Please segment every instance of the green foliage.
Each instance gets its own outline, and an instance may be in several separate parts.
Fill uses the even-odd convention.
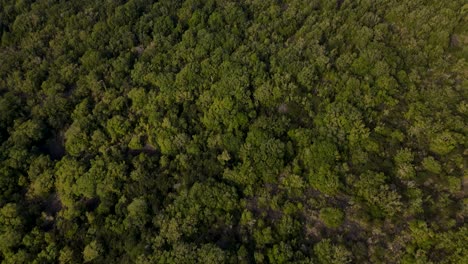
[[[332,228],[336,228],[340,226],[343,222],[344,220],[344,216],[343,212],[339,209],[335,208],[322,208],[320,211],[320,219],[324,222],[326,226]]]
[[[313,187],[327,194],[334,194],[338,191],[340,184],[336,169],[333,166],[338,158],[339,160],[338,152],[335,145],[329,142],[324,141],[314,143],[310,148],[307,148],[304,152],[304,165],[308,168],[310,172],[308,178]]]
[[[83,259],[85,263],[88,262],[90,262],[97,259],[102,253],[102,246],[95,240],[94,240],[87,245],[86,245],[83,251]]]
[[[415,176],[415,170],[412,164],[414,157],[413,153],[410,150],[406,149],[401,149],[403,150],[399,150],[394,159],[395,159],[396,167],[397,165],[396,172],[397,176],[402,179],[405,180],[413,179]]]
[[[370,208],[370,212],[375,216],[384,216],[382,215],[392,216],[400,211],[402,205],[400,200],[401,198],[399,194],[395,191],[390,189],[390,187],[385,182],[386,178],[383,173],[377,173],[370,171],[360,175],[358,182],[356,182],[355,186],[358,196],[362,197],[367,203]]]
[[[107,130],[112,140],[114,141],[119,139],[127,134],[130,127],[128,120],[127,120],[121,116],[113,116],[107,123]]]
[[[5,263],[417,263],[467,263],[466,197],[467,91],[468,6],[462,1],[396,1],[254,0],[230,1],[200,0],[58,1],[0,0],[0,260]]]
[[[129,204],[127,208],[128,212],[127,218],[128,222],[129,225],[142,227],[148,220],[148,214],[147,216],[148,207],[145,200],[141,198],[136,198]]]
[[[443,155],[447,154],[455,148],[457,143],[456,137],[457,136],[447,131],[443,131],[445,132],[439,133],[431,140],[430,146],[430,150],[431,150],[437,154]]]
[[[422,164],[425,169],[433,173],[437,174],[441,172],[441,167],[440,163],[431,156],[432,157],[428,157],[424,158]]]
[[[66,140],[65,145],[66,151],[71,154],[69,155],[75,156],[79,156],[85,151],[88,149],[89,139],[87,134],[86,133],[77,122],[74,122],[70,127],[65,133],[65,138]]]
[[[313,250],[317,258],[319,263],[324,264],[334,264],[351,263],[352,259],[351,254],[346,248],[340,245],[334,245],[330,239],[325,239],[314,245]]]

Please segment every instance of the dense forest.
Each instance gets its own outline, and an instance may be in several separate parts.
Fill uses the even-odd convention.
[[[468,231],[467,218],[468,164],[468,6],[464,0],[194,0],[128,1],[0,0],[0,263],[307,263],[330,264],[353,263],[468,263]]]

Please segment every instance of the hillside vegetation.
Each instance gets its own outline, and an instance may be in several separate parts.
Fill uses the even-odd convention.
[[[113,1],[0,0],[0,263],[214,263],[309,263],[330,264],[353,263],[468,263],[468,231],[467,218],[468,164],[468,4],[462,0],[245,0],[239,1],[209,0]]]

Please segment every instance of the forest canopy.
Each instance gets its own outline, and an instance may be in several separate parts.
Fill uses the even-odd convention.
[[[0,263],[310,263],[329,264],[356,263],[468,263],[468,233],[467,218],[468,164],[468,4],[461,0],[335,0],[209,0],[113,1],[0,0]]]

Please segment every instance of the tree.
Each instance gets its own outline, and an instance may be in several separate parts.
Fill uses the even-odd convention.
[[[108,120],[106,128],[112,140],[115,141],[119,139],[127,134],[130,127],[130,122],[121,116],[117,115]]]
[[[448,154],[451,151],[456,147],[457,143],[456,137],[459,135],[452,133],[448,131],[444,131],[440,133],[438,133],[431,139],[430,148],[431,150],[437,154],[442,155]]]
[[[83,129],[78,122],[74,122],[68,129],[65,133],[65,148],[67,152],[76,157],[80,156],[83,152],[89,148],[88,143],[89,145],[89,138],[85,131],[83,131]]]
[[[433,173],[438,174],[441,172],[442,168],[440,164],[437,160],[433,159],[435,158],[431,156],[423,159],[422,164],[424,168],[428,171]]]
[[[334,264],[349,263],[352,261],[351,254],[344,246],[338,245],[334,245],[329,239],[325,239],[315,244],[313,250],[318,259],[319,263],[326,264]]]
[[[352,1],[300,0],[226,1],[213,0],[149,1],[24,1],[0,0],[0,260],[6,263],[253,263],[368,263],[467,263],[464,192],[466,188],[467,96],[466,30],[468,6],[462,1],[422,1],[368,0]]]
[[[332,228],[336,228],[340,226],[343,223],[344,219],[344,213],[339,209],[335,208],[331,208],[327,207],[329,208],[322,208],[320,211],[320,219],[324,222],[326,226]]]
[[[85,247],[83,251],[83,259],[85,263],[93,261],[97,259],[103,252],[102,246],[101,245],[98,241],[94,240],[87,245]]]
[[[396,191],[390,189],[390,187],[385,183],[386,177],[383,173],[377,173],[370,171],[360,174],[359,180],[355,184],[357,195],[364,199],[370,207],[370,211],[373,215],[378,217],[383,215],[392,216],[399,212],[402,208],[401,197]]]
[[[128,214],[126,223],[128,227],[136,226],[142,228],[146,223],[149,219],[149,217],[147,213],[148,209],[146,202],[143,198],[136,198],[127,206]]]
[[[50,193],[54,186],[53,165],[48,156],[41,155],[32,162],[29,168],[28,177],[31,182],[29,192],[32,196],[45,197]]]
[[[317,141],[308,148],[305,149],[302,155],[305,167],[309,172],[308,178],[313,187],[327,194],[334,194],[338,191],[340,184],[336,169],[335,168],[335,163],[338,159],[339,155],[335,145],[328,141]]]

